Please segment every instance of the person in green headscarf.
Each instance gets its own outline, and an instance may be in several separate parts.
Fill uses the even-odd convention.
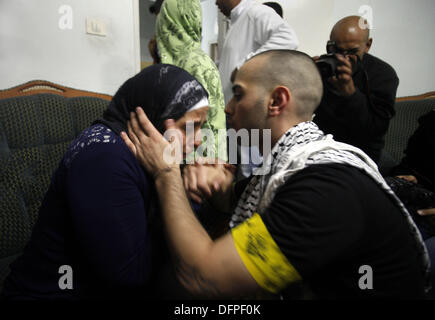
[[[170,64],[177,66],[187,71],[199,81],[207,91],[209,95],[209,102],[210,106],[206,121],[202,128],[212,130],[214,137],[214,151],[215,157],[225,161],[227,160],[226,140],[226,135],[218,136],[218,129],[226,129],[226,117],[224,111],[225,105],[221,81],[218,69],[212,60],[201,48],[202,14],[201,4],[199,0],[165,0],[162,5],[156,21],[156,33],[157,45],[160,56],[161,63]],[[204,145],[207,145],[207,141],[203,141]],[[206,155],[210,158],[210,153]]]

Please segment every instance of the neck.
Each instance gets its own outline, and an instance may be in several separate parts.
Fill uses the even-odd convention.
[[[281,125],[275,130],[272,130],[272,149],[275,145],[284,134],[289,130],[300,123],[308,121],[307,119],[294,119],[296,120],[288,121],[287,121]]]
[[[276,144],[286,132],[292,128],[300,123],[305,122],[310,120],[308,119],[298,119],[291,121],[287,121],[279,125],[271,126],[271,139],[270,137],[271,145],[271,149],[269,150],[272,150]],[[263,138],[263,134],[261,134],[260,137],[259,149],[261,154],[264,156],[263,141],[262,136]]]

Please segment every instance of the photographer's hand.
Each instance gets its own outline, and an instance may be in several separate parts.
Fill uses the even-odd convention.
[[[331,77],[328,81],[334,88],[340,96],[350,96],[354,94],[356,90],[355,87],[352,76],[353,71],[352,70],[352,64],[349,56],[345,56],[338,54],[336,56],[341,63],[341,65],[337,67],[338,76]]]

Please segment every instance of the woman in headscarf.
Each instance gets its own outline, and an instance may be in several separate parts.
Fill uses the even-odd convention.
[[[226,138],[225,133],[219,140],[218,135],[218,129],[226,129],[226,117],[224,111],[225,106],[223,92],[219,72],[216,66],[212,60],[201,48],[202,14],[201,6],[199,0],[165,0],[162,5],[156,21],[156,35],[158,51],[162,63],[175,65],[186,70],[198,80],[208,92],[210,107],[206,122],[202,129],[209,129],[213,131],[214,139],[214,146],[210,146],[214,151],[215,158],[227,161]],[[207,140],[203,142],[207,145]]]
[[[154,125],[163,133],[166,119],[174,119],[173,126],[183,133],[184,152],[189,153],[188,145],[197,146],[201,143],[199,134],[195,141],[193,135],[185,136],[185,126],[187,121],[193,122],[196,131],[201,127],[206,118],[208,110],[207,93],[201,84],[187,72],[175,66],[158,64],[147,68],[124,83],[113,98],[102,118],[97,120],[70,145],[53,176],[51,184],[42,204],[31,238],[22,255],[11,266],[11,272],[5,283],[3,297],[10,299],[66,299],[158,297],[158,291],[162,284],[158,274],[169,259],[158,211],[157,198],[154,193],[153,173],[146,172],[126,146],[120,136],[121,131],[126,131],[131,112],[140,105]]]

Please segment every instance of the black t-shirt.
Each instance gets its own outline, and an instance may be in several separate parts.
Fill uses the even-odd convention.
[[[409,230],[406,220],[390,197],[369,177],[356,168],[337,164],[329,165],[313,165],[292,176],[278,191],[271,205],[261,216],[255,215],[237,227],[232,232],[237,249],[245,265],[260,286],[285,295],[294,282],[301,279],[310,286],[317,298],[422,298],[424,294],[424,278],[414,239]]]

